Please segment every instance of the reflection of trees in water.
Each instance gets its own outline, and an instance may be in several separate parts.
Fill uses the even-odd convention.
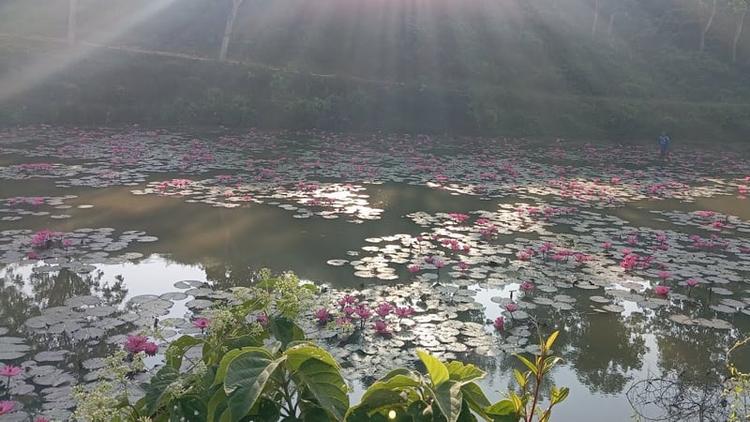
[[[5,272],[5,276],[0,279],[0,320],[4,326],[14,329],[20,325],[30,316],[39,314],[40,307],[33,298],[28,295],[23,291],[24,281],[22,276],[14,274],[12,268],[8,268]]]
[[[206,280],[212,283],[215,288],[221,290],[227,290],[232,287],[241,286],[249,286],[254,279],[258,269],[250,267],[246,265],[234,265],[224,262],[207,264],[203,266],[206,276]]]
[[[91,273],[82,274],[66,269],[50,273],[32,273],[26,280],[22,274],[17,274],[12,267],[7,267],[4,277],[0,278],[0,319],[11,328],[16,328],[22,324],[30,317],[38,314],[45,308],[64,305],[67,300],[74,296],[89,295],[101,296],[108,305],[118,305],[123,301],[127,294],[123,278],[119,276],[115,277],[116,281],[112,283],[102,282],[103,272],[99,271]],[[30,285],[31,295],[27,292]]]
[[[663,307],[655,310],[655,315],[649,328],[649,332],[653,333],[659,348],[659,366],[664,373],[671,372],[681,374],[687,383],[692,379],[695,385],[701,385],[707,382],[718,382],[720,376],[724,374],[724,366],[726,350],[737,340],[737,330],[720,330],[696,326],[691,326],[674,323],[667,318],[675,312]]]
[[[642,359],[647,350],[643,335],[645,327],[641,318],[635,315],[626,318],[612,314],[572,314],[570,320],[563,329],[564,334],[561,339],[561,344],[568,343],[572,346],[567,349],[564,358],[575,370],[580,381],[593,391],[610,394],[621,393],[632,377],[626,373],[641,369],[643,363]]]
[[[737,330],[720,330],[704,327],[678,324],[667,319],[676,311],[662,306],[654,311],[654,315],[649,324],[648,332],[653,334],[659,350],[658,366],[662,372],[634,382],[626,394],[634,409],[643,420],[658,421],[725,421],[727,417],[727,404],[722,394],[724,380],[728,374],[725,367],[727,350],[737,339]],[[684,308],[681,312],[693,317],[714,318],[714,314],[694,305],[692,308]]]
[[[635,382],[626,393],[627,398],[640,419],[650,421],[672,421],[676,422],[689,421],[727,421],[727,403],[722,395],[722,385],[713,383],[703,378],[702,384],[697,384],[695,379],[691,379],[689,374],[671,371],[661,376],[654,376]]]

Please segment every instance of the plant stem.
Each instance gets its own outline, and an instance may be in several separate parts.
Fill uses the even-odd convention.
[[[539,396],[539,392],[542,380],[542,373],[544,366],[545,356],[545,352],[543,347],[540,358],[541,357],[540,361],[542,365],[538,367],[535,375],[535,379],[534,396],[532,404],[530,411],[526,416],[526,422],[532,422]]]

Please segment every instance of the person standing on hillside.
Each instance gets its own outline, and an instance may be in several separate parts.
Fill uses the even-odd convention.
[[[665,160],[663,159],[668,158],[669,153],[669,149],[671,142],[671,138],[666,132],[662,132],[658,139],[658,143],[660,151],[660,159]]]

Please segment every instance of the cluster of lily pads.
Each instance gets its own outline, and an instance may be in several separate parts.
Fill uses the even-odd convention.
[[[5,230],[0,232],[0,263],[10,264],[26,260],[47,260],[48,265],[37,270],[42,271],[51,265],[74,266],[81,270],[86,268],[86,261],[97,263],[128,260],[140,258],[142,254],[135,252],[124,253],[119,256],[109,256],[113,253],[123,251],[133,242],[144,243],[157,241],[157,237],[148,235],[141,231],[125,231],[116,236],[114,228],[102,228],[96,229],[82,228],[66,233],[53,231],[46,229],[35,231],[21,229],[17,230]],[[74,257],[78,258],[77,262],[69,259]],[[89,271],[94,268],[89,266]]]
[[[560,295],[560,290],[577,289],[592,293],[583,305],[597,311],[618,313],[641,312],[663,306],[673,309],[675,322],[729,330],[734,326],[733,314],[750,314],[750,291],[739,288],[749,273],[750,250],[744,238],[708,237],[672,231],[628,226],[627,222],[616,217],[588,211],[532,212],[543,218],[529,219],[529,210],[538,208],[518,204],[501,206],[498,212],[477,211],[469,214],[415,213],[409,216],[421,227],[431,229],[416,236],[402,234],[365,240],[371,244],[351,253],[357,260],[329,260],[330,265],[351,265],[357,277],[387,279],[405,271],[418,280],[439,284],[445,280],[478,291],[503,292],[492,300],[504,309],[510,304],[524,312],[548,306],[558,311],[571,309],[578,300],[568,295]],[[525,237],[506,238],[515,233]]]
[[[46,129],[53,133],[42,133],[36,128],[18,128],[4,134],[2,152],[36,159],[46,157],[82,162],[74,165],[37,161],[0,167],[0,179],[54,178],[60,186],[135,186],[145,181],[148,174],[178,172],[187,176],[217,171],[245,174],[244,180],[290,187],[297,183],[308,184],[315,180],[334,180],[346,183],[408,183],[493,199],[511,196],[546,196],[571,204],[600,208],[646,199],[675,199],[691,203],[697,198],[728,194],[746,196],[750,165],[735,154],[701,151],[675,152],[667,164],[652,166],[653,151],[638,145],[617,148],[607,145],[563,144],[541,147],[528,147],[520,140],[474,138],[451,142],[435,137],[387,136],[380,137],[309,133],[301,137],[290,134],[250,132],[244,134],[208,135],[212,140],[200,139],[181,133],[162,131],[96,129],[92,130]],[[224,201],[212,190],[209,178],[205,199]],[[252,195],[252,187],[240,194]]]
[[[216,207],[233,208],[253,204],[265,204],[294,212],[293,218],[302,219],[317,215],[325,219],[335,219],[341,216],[347,217],[349,221],[359,223],[369,220],[378,220],[384,210],[371,207],[367,201],[368,195],[361,192],[366,189],[360,185],[335,183],[303,182],[288,184],[279,179],[269,180],[262,173],[254,178],[250,174],[221,175],[208,179],[199,180],[183,179],[173,179],[149,183],[145,189],[137,189],[132,191],[135,195],[156,194],[163,196],[174,196],[187,198],[185,202],[209,204]]]
[[[8,405],[4,419],[24,421],[39,413],[52,420],[68,420],[74,409],[73,390],[78,386],[89,386],[112,377],[106,366],[106,356],[113,350],[124,349],[131,353],[143,352],[148,356],[153,356],[171,340],[182,334],[200,335],[202,329],[188,316],[176,314],[172,311],[175,304],[180,302],[197,313],[213,304],[219,304],[233,296],[228,292],[218,292],[199,281],[186,280],[175,283],[176,290],[158,295],[140,295],[130,297],[122,306],[95,295],[75,296],[65,301],[64,305],[43,308],[39,314],[31,317],[13,330],[18,335],[11,335],[8,328],[0,327],[0,362],[6,362],[19,372],[9,380],[7,392],[14,398]],[[138,372],[137,376],[144,381],[148,379],[148,372]],[[135,389],[132,396],[136,397],[143,392]],[[148,365],[153,366],[160,358],[154,358]],[[144,332],[152,334],[148,337],[140,335]]]
[[[25,217],[32,216],[32,217],[49,216],[49,218],[57,220],[70,218],[71,216],[62,211],[55,210],[67,210],[74,207],[64,202],[78,197],[75,195],[64,195],[66,196],[47,197],[43,196],[15,197],[0,199],[0,216],[0,221],[5,221],[10,222],[20,220]],[[93,206],[86,204],[80,204],[77,208],[89,208]]]

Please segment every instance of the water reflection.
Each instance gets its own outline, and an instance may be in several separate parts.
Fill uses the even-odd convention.
[[[604,315],[589,315],[566,326],[565,336],[576,340],[567,351],[565,358],[575,370],[580,380],[594,392],[609,394],[619,394],[633,378],[633,374],[638,372],[644,367],[644,357],[647,351],[646,343],[643,335],[645,331],[644,322],[641,316],[635,315],[625,318],[610,314]]]

